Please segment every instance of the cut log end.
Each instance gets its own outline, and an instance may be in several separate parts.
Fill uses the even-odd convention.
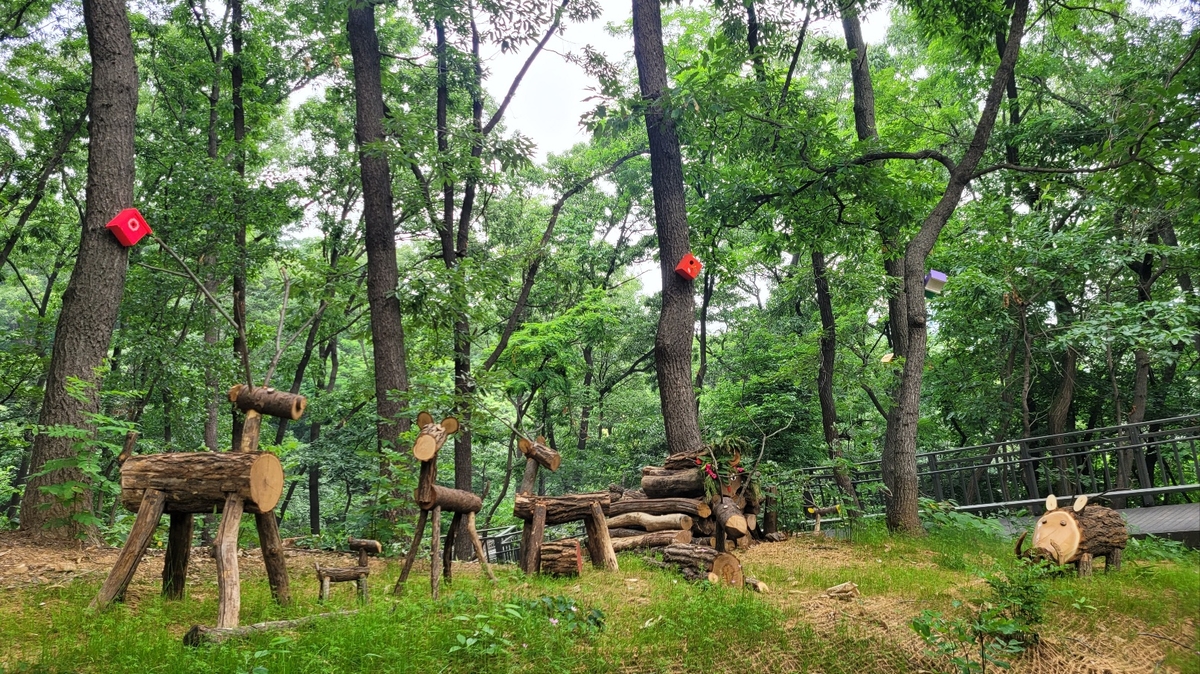
[[[412,450],[415,458],[422,462],[431,460],[435,457],[438,451],[438,447],[435,439],[429,435],[420,435],[414,443]]]

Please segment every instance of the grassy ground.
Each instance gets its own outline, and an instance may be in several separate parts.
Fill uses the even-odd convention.
[[[418,568],[403,598],[388,595],[399,568],[394,561],[379,563],[371,578],[374,601],[356,615],[319,621],[299,629],[203,649],[183,648],[180,638],[192,624],[212,624],[217,607],[212,562],[194,559],[186,600],[167,603],[157,596],[161,557],[147,557],[124,603],[97,615],[86,608],[103,578],[99,573],[65,582],[11,586],[0,606],[0,670],[43,672],[248,672],[252,674],[335,672],[884,672],[955,671],[952,665],[923,654],[928,649],[907,624],[926,608],[955,615],[955,600],[970,601],[988,592],[980,575],[1012,564],[1010,543],[952,531],[918,539],[895,539],[869,530],[852,543],[804,537],[739,552],[748,573],[770,584],[766,595],[685,582],[673,573],[646,567],[636,555],[623,555],[619,574],[588,570],[578,579],[525,578],[510,567],[501,567],[497,584],[488,583],[471,564],[456,565],[455,581],[432,603],[425,568]],[[1128,561],[1123,572],[1084,579],[1065,577],[1050,579],[1048,613],[1040,644],[1015,660],[1013,672],[1200,672],[1200,559],[1193,554],[1170,561]],[[295,603],[284,610],[273,605],[257,558],[243,559],[242,624],[356,607],[351,584],[336,586],[329,606],[318,606],[310,556],[298,555],[289,559]],[[863,596],[847,603],[823,596],[823,589],[845,581],[857,582]],[[577,608],[548,612],[529,603],[543,596],[568,598]],[[603,612],[604,630],[578,629],[591,608]]]

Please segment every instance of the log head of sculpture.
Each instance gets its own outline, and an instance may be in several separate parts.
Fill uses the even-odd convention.
[[[459,429],[459,423],[455,417],[447,417],[439,423],[435,423],[433,417],[427,412],[422,411],[418,416],[416,422],[420,429],[420,433],[413,445],[413,454],[420,461],[424,462],[433,459],[449,435],[455,434]]]

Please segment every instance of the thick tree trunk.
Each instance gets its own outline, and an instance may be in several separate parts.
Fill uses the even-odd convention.
[[[169,454],[155,454],[130,457],[121,468],[121,501],[127,509],[137,512],[147,490],[156,490],[165,494],[165,511],[169,513],[210,513],[225,503],[227,494],[234,493],[244,499],[244,512],[265,513],[273,510],[283,492],[283,471],[278,458],[267,452],[244,453],[240,452],[189,452]]]
[[[133,202],[134,164],[134,131],[138,92],[138,80],[126,4],[115,0],[84,0],[83,9],[92,64],[86,211],[77,260],[62,302],[39,421],[40,427],[67,425],[89,428],[89,413],[97,412],[100,383],[96,375],[107,355],[122,296],[127,266],[127,251],[105,227],[108,221]],[[52,530],[55,537],[73,538],[87,528],[73,517],[91,510],[91,491],[85,488],[77,497],[64,502],[42,491],[42,487],[85,479],[78,468],[64,468],[31,478],[26,486],[21,515],[21,530],[36,531],[61,522],[65,525]],[[74,457],[73,439],[39,434],[34,438],[30,473],[39,473],[47,461]],[[71,381],[76,379],[87,384],[82,401],[67,392]]]
[[[1028,8],[1028,0],[1016,0],[1003,56],[992,80],[976,129],[966,153],[952,172],[942,197],[904,250],[904,281],[907,309],[907,348],[900,386],[895,399],[895,428],[888,439],[894,442],[887,458],[891,462],[882,469],[891,478],[886,503],[886,521],[890,529],[916,535],[925,533],[919,521],[916,459],[920,398],[928,337],[924,285],[926,261],[942,230],[953,214],[985,151],[996,120],[1004,89],[1017,61]],[[893,425],[889,420],[889,432]]]
[[[659,100],[667,90],[660,7],[658,0],[633,0],[633,32],[641,95],[647,104],[646,123],[650,149],[653,191],[662,283],[662,306],[655,342],[655,359],[663,418],[668,446],[672,453],[699,449],[702,445],[692,375],[692,347],[695,317],[694,283],[676,274],[673,269],[690,249],[680,148],[673,119],[662,109]]]
[[[405,339],[399,302],[395,296],[398,280],[391,175],[386,154],[376,146],[384,141],[383,125],[384,111],[380,64],[381,55],[375,26],[374,5],[351,3],[348,17],[348,34],[354,65],[356,113],[356,134],[363,191],[363,213],[367,258],[367,279],[375,378],[375,387],[378,418],[377,439],[380,445],[394,448],[399,435],[407,431],[411,423],[406,412],[409,385],[406,367]]]

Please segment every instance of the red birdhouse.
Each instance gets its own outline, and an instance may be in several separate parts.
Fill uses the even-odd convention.
[[[114,219],[109,222],[106,226],[114,235],[123,246],[128,247],[134,246],[137,242],[152,231],[139,211],[135,208],[127,208],[119,213]]]
[[[698,276],[703,267],[702,262],[689,252],[681,260],[675,268],[675,272],[682,277],[691,280],[695,280]]]

